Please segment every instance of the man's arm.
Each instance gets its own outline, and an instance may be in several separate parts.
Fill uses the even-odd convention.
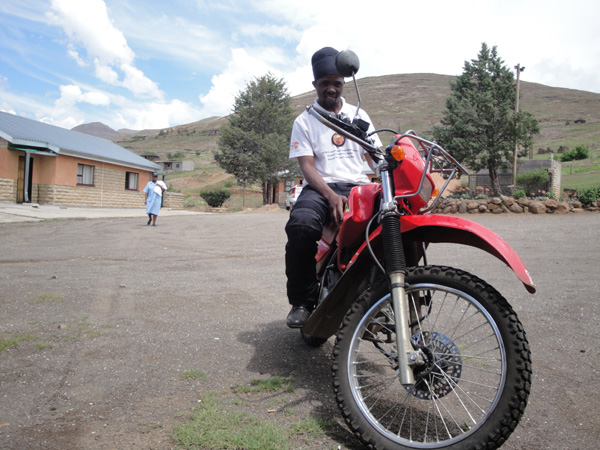
[[[310,186],[326,198],[331,207],[333,219],[337,225],[341,224],[343,217],[345,203],[349,200],[344,196],[338,195],[328,186],[316,169],[313,156],[302,156],[297,158],[299,164],[305,179]]]
[[[377,171],[376,168],[375,163],[372,158],[367,152],[365,155],[366,162],[367,160],[368,165],[371,169],[375,175],[377,175]]]

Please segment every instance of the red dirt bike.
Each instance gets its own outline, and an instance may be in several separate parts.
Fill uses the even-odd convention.
[[[503,444],[522,418],[529,394],[532,370],[529,347],[523,327],[507,300],[494,288],[478,277],[456,268],[428,265],[425,251],[431,243],[457,243],[479,248],[497,257],[511,268],[530,293],[535,293],[535,286],[519,256],[498,235],[478,224],[458,217],[429,214],[441,193],[436,191],[431,173],[440,173],[446,180],[442,192],[454,176],[467,171],[442,147],[411,132],[396,134],[384,151],[374,146],[367,131],[370,125],[356,118],[352,121],[308,107],[308,112],[334,131],[362,145],[377,162],[381,183],[357,186],[351,192],[340,229],[326,228],[317,255],[320,296],[318,305],[301,332],[308,345],[319,346],[336,333],[332,370],[336,400],[348,425],[369,449],[436,449],[495,448]],[[337,58],[338,71],[343,75],[354,79],[360,62],[352,51],[343,51]]]

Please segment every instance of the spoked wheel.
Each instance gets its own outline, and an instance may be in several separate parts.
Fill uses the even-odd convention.
[[[492,287],[477,277],[457,269],[431,266],[412,268],[407,277],[413,348],[421,350],[423,361],[414,367],[415,385],[402,387],[398,380],[398,356],[396,350],[395,324],[391,298],[384,283],[360,298],[346,316],[337,336],[334,351],[333,374],[337,401],[349,426],[370,449],[423,448],[494,448],[501,445],[515,428],[524,411],[530,389],[531,361],[528,343],[522,326],[508,302]]]

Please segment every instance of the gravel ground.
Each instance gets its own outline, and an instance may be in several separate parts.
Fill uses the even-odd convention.
[[[185,421],[205,392],[217,392],[227,409],[238,409],[283,425],[309,417],[333,419],[333,424],[324,436],[290,443],[297,449],[358,449],[362,446],[345,428],[332,395],[330,369],[331,340],[318,350],[306,347],[297,331],[287,329],[284,322],[287,311],[283,260],[285,212],[246,214],[218,214],[159,218],[157,227],[146,227],[144,218],[68,220],[0,224],[0,338],[22,337],[18,346],[0,352],[0,449],[176,449],[170,437],[173,427]],[[461,246],[437,245],[429,253],[429,263],[450,265],[475,273],[496,287],[513,305],[525,327],[532,351],[534,376],[529,404],[522,422],[503,448],[512,449],[596,449],[600,438],[600,396],[598,318],[600,215],[592,213],[564,215],[488,215],[468,216],[497,232],[521,255],[539,289],[531,297],[508,268],[487,253]],[[245,395],[243,403],[231,388],[276,375],[294,378],[294,393]],[[203,371],[204,378],[189,381],[181,375],[186,370]]]

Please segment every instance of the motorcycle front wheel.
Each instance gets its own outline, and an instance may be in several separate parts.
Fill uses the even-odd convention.
[[[413,368],[416,383],[412,386],[402,386],[398,380],[398,358],[395,340],[396,328],[391,298],[385,282],[381,283],[362,294],[347,314],[336,337],[333,356],[333,380],[336,399],[348,426],[371,449],[442,449],[495,448],[501,446],[516,427],[524,411],[530,390],[531,372],[531,356],[523,327],[508,302],[491,286],[475,276],[460,270],[447,267],[428,266],[411,268],[406,279],[410,313],[410,325],[413,348],[422,350],[423,360]]]

